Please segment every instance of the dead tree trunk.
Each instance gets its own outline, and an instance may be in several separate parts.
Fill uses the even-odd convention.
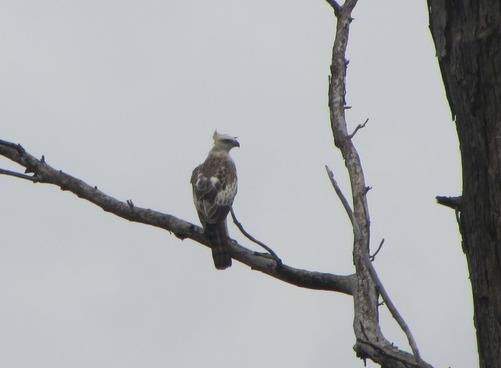
[[[459,226],[462,237],[462,247],[467,259],[474,301],[474,315],[480,364],[481,368],[501,367],[501,2],[497,0],[428,0],[431,32],[434,40],[438,59],[452,115],[455,120],[459,139],[462,161],[463,189],[462,197],[455,200],[453,205],[460,214]]]

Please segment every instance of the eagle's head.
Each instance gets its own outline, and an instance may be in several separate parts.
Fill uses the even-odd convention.
[[[237,142],[237,137],[235,137],[225,134],[221,134],[216,131],[215,131],[213,135],[214,145],[215,148],[219,150],[223,150],[227,152],[228,152],[234,147],[240,147],[240,145],[238,141]]]

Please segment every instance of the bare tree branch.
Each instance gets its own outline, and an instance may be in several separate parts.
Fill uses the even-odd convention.
[[[333,8],[335,15],[338,15],[342,8],[340,4],[335,0],[326,0],[329,5]]]
[[[388,309],[393,317],[404,332],[408,340],[410,346],[412,350],[417,363],[420,364],[422,360],[415,340],[407,324],[399,312],[386,291],[378,275],[367,253],[366,263],[372,278],[375,283],[378,290]]]
[[[332,56],[331,75],[329,82],[329,103],[331,127],[333,133],[334,143],[341,153],[350,178],[353,208],[351,208],[334,179],[331,171],[327,168],[330,179],[353,225],[354,239],[353,259],[356,271],[357,285],[353,293],[354,301],[354,327],[356,338],[355,348],[357,355],[363,359],[370,359],[384,367],[402,367],[409,366],[432,367],[421,359],[416,343],[407,325],[395,307],[378,276],[370,260],[369,252],[370,238],[370,222],[369,209],[366,196],[368,189],[366,185],[360,157],[351,139],[367,122],[357,127],[352,134],[348,134],[345,114],[346,106],[346,69],[348,62],[345,57],[348,40],[350,24],[353,19],[350,15],[358,0],[346,0],[340,10],[336,12],[337,24]],[[406,335],[414,356],[395,347],[386,340],[379,325],[378,301],[380,293],[390,312]]]
[[[249,234],[243,227],[243,226],[238,220],[234,212],[233,208],[231,208],[230,211],[232,218],[234,223],[239,229],[248,239],[257,244],[266,250],[275,260],[277,264],[277,266],[281,266],[282,265],[282,261],[274,251],[269,247]]]
[[[53,168],[43,160],[39,160],[30,154],[21,146],[0,139],[0,154],[24,167],[28,171],[34,173],[37,178],[36,182],[56,185],[62,190],[71,192],[77,196],[94,204],[106,211],[133,222],[141,223],[161,228],[173,233],[180,239],[188,238],[203,245],[210,247],[208,239],[204,236],[203,231],[200,227],[171,215],[135,206],[131,200],[125,201],[120,201],[99,190],[96,186],[92,186],[77,178]],[[276,260],[272,257],[255,252],[244,247],[232,240],[231,254],[233,258],[255,270],[260,271],[275,278],[297,286],[312,289],[334,291],[350,295],[354,287],[354,275],[345,276],[299,269],[285,265],[276,268]]]
[[[345,210],[352,224],[355,233],[357,234],[359,231],[359,227],[357,223],[352,210],[347,200],[334,177],[333,173],[329,168],[327,165],[325,167],[329,178],[333,187]]]
[[[385,239],[383,238],[380,243],[378,247],[374,253],[369,257],[371,262],[373,262],[374,261],[376,256],[382,248],[383,245],[385,241]]]
[[[348,136],[350,140],[351,139],[352,139],[360,129],[363,129],[365,127],[369,120],[369,118],[367,118],[362,124],[358,124],[354,131]]]
[[[24,174],[8,170],[2,169],[0,169],[0,174],[4,175],[11,176],[18,178],[24,179],[33,182],[37,182],[37,178],[34,176]]]

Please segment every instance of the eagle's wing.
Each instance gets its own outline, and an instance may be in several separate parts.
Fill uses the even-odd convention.
[[[201,221],[204,223],[212,224],[224,221],[231,207],[237,191],[237,185],[235,169],[226,162],[222,160],[210,160],[197,167],[192,173],[191,182],[193,189],[193,196],[195,205]]]
[[[201,222],[204,228],[204,233],[210,241],[212,250],[212,255],[216,269],[225,269],[231,266],[232,260],[229,250],[228,235],[226,224],[226,217],[231,207],[237,191],[237,181],[235,165],[229,157],[223,158],[209,155],[205,162],[194,170],[192,174],[191,181],[193,192],[193,199]]]

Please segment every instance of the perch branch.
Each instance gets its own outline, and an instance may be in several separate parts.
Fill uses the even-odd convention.
[[[174,234],[181,239],[188,238],[200,244],[210,247],[210,243],[203,233],[202,229],[198,226],[169,214],[165,214],[151,209],[142,208],[133,204],[131,200],[125,201],[120,201],[79,179],[54,168],[25,151],[23,147],[0,139],[0,155],[5,157],[17,163],[35,175],[38,183],[52,184],[100,207],[105,211],[130,221],[149,225],[164,229]],[[279,280],[305,288],[340,292],[345,294],[352,295],[355,279],[353,275],[336,275],[328,273],[309,271],[300,269],[285,265],[276,268],[276,261],[267,255],[259,254],[242,246],[233,240],[231,250],[232,257],[240,262]]]

